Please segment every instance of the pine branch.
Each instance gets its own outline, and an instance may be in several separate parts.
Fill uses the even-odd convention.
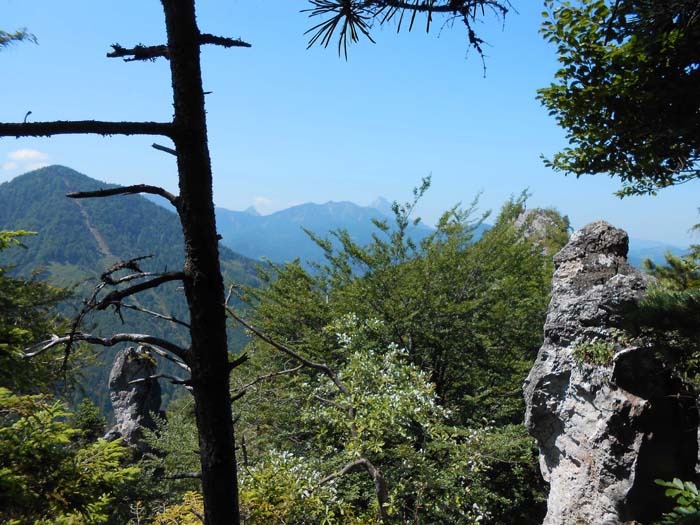
[[[6,136],[15,137],[47,137],[56,135],[75,134],[95,134],[104,136],[119,135],[158,135],[170,137],[174,136],[174,127],[173,123],[151,122],[117,122],[87,120],[83,121],[58,121],[23,123],[0,123],[0,137]]]
[[[146,60],[153,61],[159,58],[164,58],[169,59],[169,51],[166,45],[146,46],[139,44],[131,48],[125,48],[118,44],[112,44],[112,51],[105,55],[109,58],[124,58],[124,62],[137,61],[144,61]]]

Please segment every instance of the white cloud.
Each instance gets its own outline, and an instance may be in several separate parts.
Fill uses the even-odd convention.
[[[45,153],[37,150],[29,149],[21,149],[12,152],[8,154],[8,158],[14,161],[31,161],[46,160],[49,156]]]
[[[262,196],[258,196],[254,198],[254,206],[257,210],[262,211],[266,211],[273,203],[272,199]]]
[[[43,162],[39,162],[37,163],[32,163],[27,165],[25,169],[32,170],[36,170],[47,166],[50,164]]]
[[[17,167],[17,163],[13,162],[7,162],[1,165],[1,167],[3,171],[12,171],[16,169]]]

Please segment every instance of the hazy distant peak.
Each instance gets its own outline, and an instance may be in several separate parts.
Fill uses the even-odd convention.
[[[261,216],[260,212],[252,205],[242,211],[244,212],[243,213],[254,216]]]
[[[372,208],[380,212],[384,215],[388,217],[393,217],[394,215],[392,208],[392,203],[382,196],[379,196],[370,203],[368,207]]]

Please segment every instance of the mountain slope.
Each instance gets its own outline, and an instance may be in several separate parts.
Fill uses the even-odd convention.
[[[78,285],[73,303],[64,306],[65,315],[74,315],[102,272],[116,262],[146,255],[154,255],[140,264],[144,271],[158,271],[181,269],[183,262],[183,239],[178,218],[175,214],[137,195],[78,200],[66,198],[64,194],[74,191],[88,191],[115,186],[92,179],[63,166],[50,166],[20,176],[11,181],[0,185],[0,230],[34,230],[38,235],[21,239],[28,249],[13,248],[0,254],[0,265],[13,265],[15,274],[26,276],[34,274],[62,286]],[[124,323],[111,312],[104,312],[87,320],[85,329],[105,334],[128,331],[154,334],[183,344],[189,339],[183,328],[131,310],[123,310]],[[149,290],[129,299],[130,303],[187,320],[187,307],[177,283],[168,283],[157,289]],[[222,267],[226,281],[255,284],[254,262],[221,246]],[[114,351],[106,350],[104,360],[107,366],[93,372],[89,380],[91,387],[95,383],[106,385],[109,364]],[[243,341],[239,331],[232,339],[232,350],[240,348]],[[98,401],[105,405],[104,396],[98,396]]]

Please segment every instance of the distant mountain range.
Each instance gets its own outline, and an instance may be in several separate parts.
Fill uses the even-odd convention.
[[[298,258],[304,261],[322,262],[324,253],[303,230],[306,229],[321,237],[327,237],[329,232],[341,229],[346,229],[358,244],[366,244],[372,241],[372,235],[378,232],[371,219],[385,219],[392,225],[394,215],[388,200],[379,196],[368,206],[361,206],[351,202],[328,202],[324,204],[307,203],[284,209],[268,215],[260,215],[252,206],[244,211],[233,211],[220,207],[216,208],[217,226],[222,237],[222,243],[236,252],[256,260],[267,258],[275,262],[286,262]],[[660,241],[643,240],[631,238],[628,258],[631,264],[640,268],[644,259],[648,258],[657,263],[664,263],[664,253],[670,252],[675,255],[682,255],[687,249]],[[429,226],[421,223],[409,232],[415,241],[420,240],[435,230]],[[491,226],[484,224],[476,233],[477,238]]]
[[[630,239],[630,247],[628,255],[628,260],[631,265],[641,268],[643,260],[647,258],[658,264],[663,264],[665,261],[664,255],[669,252],[677,257],[686,254],[688,249],[673,245],[664,242],[658,241],[635,239]]]
[[[328,202],[324,204],[307,203],[295,206],[264,216],[251,209],[244,211],[233,211],[222,208],[216,208],[217,227],[222,238],[222,243],[236,252],[257,260],[267,258],[275,262],[286,262],[298,258],[304,262],[323,260],[323,250],[314,243],[304,231],[306,229],[323,238],[327,237],[330,231],[343,229],[349,232],[354,241],[362,245],[370,243],[373,235],[379,232],[372,220],[388,220],[390,226],[393,222],[393,213],[387,200],[379,198],[369,207],[365,207],[349,202]],[[431,233],[433,229],[420,223],[410,228],[409,233],[414,240],[418,241]]]

